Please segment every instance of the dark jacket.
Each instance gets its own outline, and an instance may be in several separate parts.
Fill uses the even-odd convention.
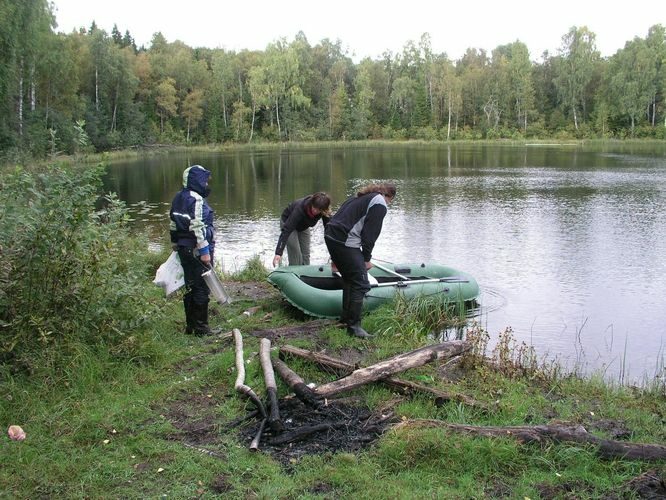
[[[185,170],[183,174],[183,189],[176,194],[172,202],[170,212],[170,230],[171,242],[181,246],[198,249],[201,255],[213,252],[215,243],[213,222],[214,218],[214,212],[210,207],[206,199],[209,192],[207,185],[211,173],[200,165],[194,165]]]
[[[370,261],[375,243],[381,231],[384,218],[387,212],[386,200],[381,193],[368,193],[357,197],[351,197],[342,204],[326,226],[325,233],[325,238],[343,244],[348,247],[361,249],[366,262]]]
[[[294,231],[303,231],[308,228],[315,226],[320,219],[325,227],[330,218],[320,214],[311,218],[308,212],[308,206],[310,203],[312,196],[310,195],[304,198],[296,200],[291,203],[286,207],[281,216],[281,231],[275,251],[275,255],[282,255],[290,234]]]

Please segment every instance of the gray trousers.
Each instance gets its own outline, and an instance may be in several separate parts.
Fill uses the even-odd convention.
[[[286,247],[288,257],[289,265],[310,265],[311,228],[308,228],[302,231],[293,231],[289,236]]]

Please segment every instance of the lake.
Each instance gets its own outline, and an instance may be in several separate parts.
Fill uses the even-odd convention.
[[[148,231],[153,249],[168,245],[168,211],[171,198],[181,186],[183,168],[199,163],[213,172],[209,202],[216,212],[217,260],[225,271],[236,271],[257,254],[269,268],[279,232],[279,216],[288,202],[318,190],[330,193],[334,209],[359,186],[369,181],[393,180],[399,192],[390,208],[373,257],[387,262],[438,262],[472,273],[481,285],[480,308],[475,319],[495,338],[509,326],[517,340],[533,346],[542,359],[554,359],[587,373],[600,372],[608,379],[634,384],[664,375],[666,328],[666,144],[512,144],[482,145],[466,143],[332,147],[259,151],[172,153],[111,163],[105,183],[108,190],[114,191],[131,207],[136,228]],[[328,261],[321,225],[315,227],[312,263]]]

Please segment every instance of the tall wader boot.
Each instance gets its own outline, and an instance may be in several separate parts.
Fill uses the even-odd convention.
[[[351,303],[351,296],[350,285],[344,281],[342,291],[342,310],[340,318],[340,323],[346,326],[350,325],[349,324],[349,318]]]
[[[374,336],[365,331],[361,325],[361,318],[363,303],[362,297],[360,300],[350,300],[349,317],[347,331],[350,335],[360,338],[370,338]]]
[[[185,312],[186,322],[185,334],[193,334],[195,327],[195,313],[193,309],[193,303],[191,295],[187,294],[183,298],[184,308]]]

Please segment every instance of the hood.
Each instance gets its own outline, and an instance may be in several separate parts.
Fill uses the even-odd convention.
[[[183,187],[192,190],[205,197],[206,193],[206,186],[211,175],[210,171],[199,165],[193,165],[185,170],[183,174]]]

